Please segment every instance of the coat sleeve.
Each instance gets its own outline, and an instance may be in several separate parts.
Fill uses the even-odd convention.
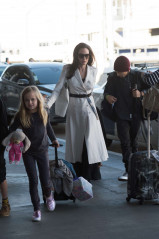
[[[16,115],[13,122],[12,123],[9,128],[9,131],[10,133],[14,131],[21,126],[21,123],[18,115]]]
[[[141,75],[141,72],[139,71],[134,72],[135,76],[134,74],[135,78],[134,76],[135,82],[133,83],[137,83],[137,88],[138,90],[143,92],[146,93],[146,92],[150,87],[150,85],[146,83],[143,79]],[[134,88],[134,85],[133,86]]]
[[[110,95],[114,96],[114,81],[112,75],[113,74],[109,75],[107,81],[104,91],[104,98],[106,95]]]
[[[143,81],[147,84],[151,86],[159,83],[159,70],[158,70],[154,72],[149,74],[148,73],[144,74]]]
[[[52,108],[51,107],[58,97],[60,93],[60,90],[61,92],[63,86],[65,82],[66,75],[68,67],[68,65],[65,65],[63,68],[62,72],[61,73],[60,78],[57,84],[56,85],[56,86],[48,100],[47,104],[48,108]]]
[[[47,129],[47,133],[50,140],[52,141],[56,140],[56,137],[53,129],[50,123],[49,115],[48,114],[48,119],[46,127]]]

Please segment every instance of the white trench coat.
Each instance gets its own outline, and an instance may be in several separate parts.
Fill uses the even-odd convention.
[[[89,104],[86,98],[81,98],[69,97],[69,101],[67,110],[66,121],[66,150],[65,159],[71,163],[82,162],[82,155],[84,139],[85,139],[87,150],[88,156],[88,160],[89,164],[91,164],[99,162],[106,161],[108,157],[108,155],[103,135],[100,123],[97,119],[95,114]],[[93,67],[87,65],[87,74],[84,83],[83,82],[78,68],[75,72],[74,76],[68,80],[68,84],[69,92],[73,94],[87,94],[92,93],[95,82],[97,70]],[[56,101],[65,82],[66,78],[67,70],[70,65],[65,65],[61,74],[59,81],[56,86],[48,102],[49,108]],[[94,106],[95,107],[94,99],[91,95],[90,98]]]

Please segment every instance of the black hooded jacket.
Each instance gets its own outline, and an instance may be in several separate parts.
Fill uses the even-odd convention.
[[[134,98],[132,95],[132,89],[136,88],[140,91],[142,91],[149,88],[149,86],[143,82],[143,81],[141,77],[141,73],[137,71],[131,70],[125,78],[121,78],[117,76],[116,72],[113,72],[109,74],[105,88],[104,93],[104,101],[101,103],[106,103],[105,96],[107,95],[111,95],[117,98],[117,100],[114,105],[114,111],[116,119],[129,120],[133,118],[140,117],[142,117],[142,103],[141,98]]]

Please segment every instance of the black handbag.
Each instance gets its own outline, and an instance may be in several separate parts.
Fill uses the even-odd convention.
[[[156,112],[152,111],[150,115],[150,120],[152,121],[153,120],[157,120],[158,118],[158,112]],[[147,117],[149,110],[145,109],[143,109],[143,120],[147,120]]]

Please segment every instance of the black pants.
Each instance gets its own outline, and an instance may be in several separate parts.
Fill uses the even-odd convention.
[[[89,181],[92,180],[99,180],[101,179],[100,168],[98,164],[98,163],[93,164],[89,164],[88,161],[88,157],[86,145],[85,140],[84,140],[82,156],[82,163],[78,162],[73,164],[73,166],[75,170],[78,177],[82,176],[83,177]]]
[[[40,152],[35,154],[29,153],[27,153],[23,154],[23,159],[25,167],[29,180],[29,187],[31,199],[34,209],[34,211],[39,210],[40,206],[40,200],[38,192],[38,177],[37,168],[38,166],[39,174],[39,176],[42,188],[43,194],[47,197],[49,197],[51,194],[50,174],[49,171],[49,163],[48,152]],[[36,165],[37,163],[37,167],[36,168]]]
[[[122,155],[123,157],[123,161],[125,165],[126,172],[128,172],[128,163],[131,153],[137,152],[138,150],[138,134],[140,127],[141,123],[141,119],[135,119],[130,121],[128,120],[118,120],[117,123],[117,128],[118,136],[120,140],[121,144]]]
[[[0,146],[0,184],[4,182],[6,179],[6,165],[4,157],[5,146],[4,148],[1,144]]]

